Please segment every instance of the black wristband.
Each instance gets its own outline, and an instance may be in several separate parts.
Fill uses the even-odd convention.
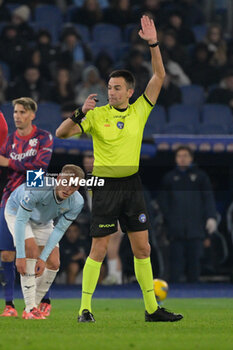
[[[85,115],[82,110],[83,109],[79,108],[77,109],[76,109],[70,118],[74,123],[79,124],[80,124],[82,119],[86,116]]]
[[[159,41],[158,41],[153,44],[149,44],[149,47],[155,47],[159,45]]]

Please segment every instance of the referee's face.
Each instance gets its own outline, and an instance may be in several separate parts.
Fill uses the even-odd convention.
[[[109,104],[114,107],[119,108],[127,108],[129,102],[129,98],[133,95],[134,90],[133,89],[129,89],[125,80],[123,77],[111,77],[108,83],[108,96]]]

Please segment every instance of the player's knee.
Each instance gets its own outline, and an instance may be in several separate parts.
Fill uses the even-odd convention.
[[[55,271],[59,269],[60,267],[60,260],[58,259],[52,259],[48,261],[47,260],[46,267],[51,270],[55,270]]]
[[[146,244],[142,246],[140,246],[133,250],[135,251],[133,252],[135,257],[139,259],[144,259],[149,257],[151,252],[151,248],[149,243]]]
[[[13,251],[2,251],[1,254],[1,260],[4,262],[13,262],[15,258],[15,252]]]
[[[107,251],[107,246],[103,246],[97,245],[99,246],[92,247],[92,248],[89,255],[91,259],[92,259],[96,261],[103,261],[106,255]]]
[[[39,255],[39,252],[38,247],[34,246],[29,246],[25,248],[26,253],[26,257],[30,259],[37,259]]]
[[[89,255],[91,259],[98,261],[103,261],[106,255],[107,251],[108,243],[108,239],[98,239],[92,242],[91,250]]]

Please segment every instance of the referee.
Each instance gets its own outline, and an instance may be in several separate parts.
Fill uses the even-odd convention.
[[[81,109],[76,110],[71,118],[64,121],[56,131],[56,136],[62,138],[70,137],[75,134],[84,132],[92,134],[95,160],[94,164],[93,175],[104,178],[105,182],[104,187],[95,187],[93,194],[91,233],[92,239],[91,250],[83,271],[82,296],[81,305],[78,318],[78,322],[95,322],[91,307],[91,301],[99,276],[101,265],[106,253],[110,235],[117,231],[117,221],[119,220],[122,230],[128,234],[134,256],[135,273],[143,294],[145,306],[145,321],[149,322],[164,321],[177,321],[183,318],[182,315],[169,312],[163,308],[158,307],[153,288],[153,277],[150,259],[150,246],[148,240],[148,217],[142,191],[141,183],[138,173],[141,146],[144,127],[148,117],[157,99],[164,79],[165,73],[158,44],[156,29],[153,20],[144,14],[141,19],[141,29],[138,35],[148,42],[151,51],[153,75],[148,84],[144,93],[130,106],[129,99],[134,94],[135,80],[130,71],[122,70],[111,72],[108,84],[108,94],[109,104],[101,107],[96,107],[96,94],[89,95]]]

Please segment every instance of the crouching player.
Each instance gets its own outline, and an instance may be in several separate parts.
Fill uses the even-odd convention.
[[[79,178],[79,180],[84,178],[84,172],[80,167],[73,165],[65,165],[57,179],[57,184],[52,188],[45,187],[29,189],[24,183],[14,191],[9,198],[5,210],[5,217],[16,247],[16,265],[17,269],[20,274],[21,286],[26,307],[21,318],[28,319],[44,319],[45,315],[37,308],[41,300],[53,282],[58,271],[59,267],[59,252],[58,243],[69,226],[76,218],[82,209],[84,201],[82,196],[77,192],[80,184],[70,181],[71,178]],[[57,218],[57,223],[53,229],[53,219]]]

